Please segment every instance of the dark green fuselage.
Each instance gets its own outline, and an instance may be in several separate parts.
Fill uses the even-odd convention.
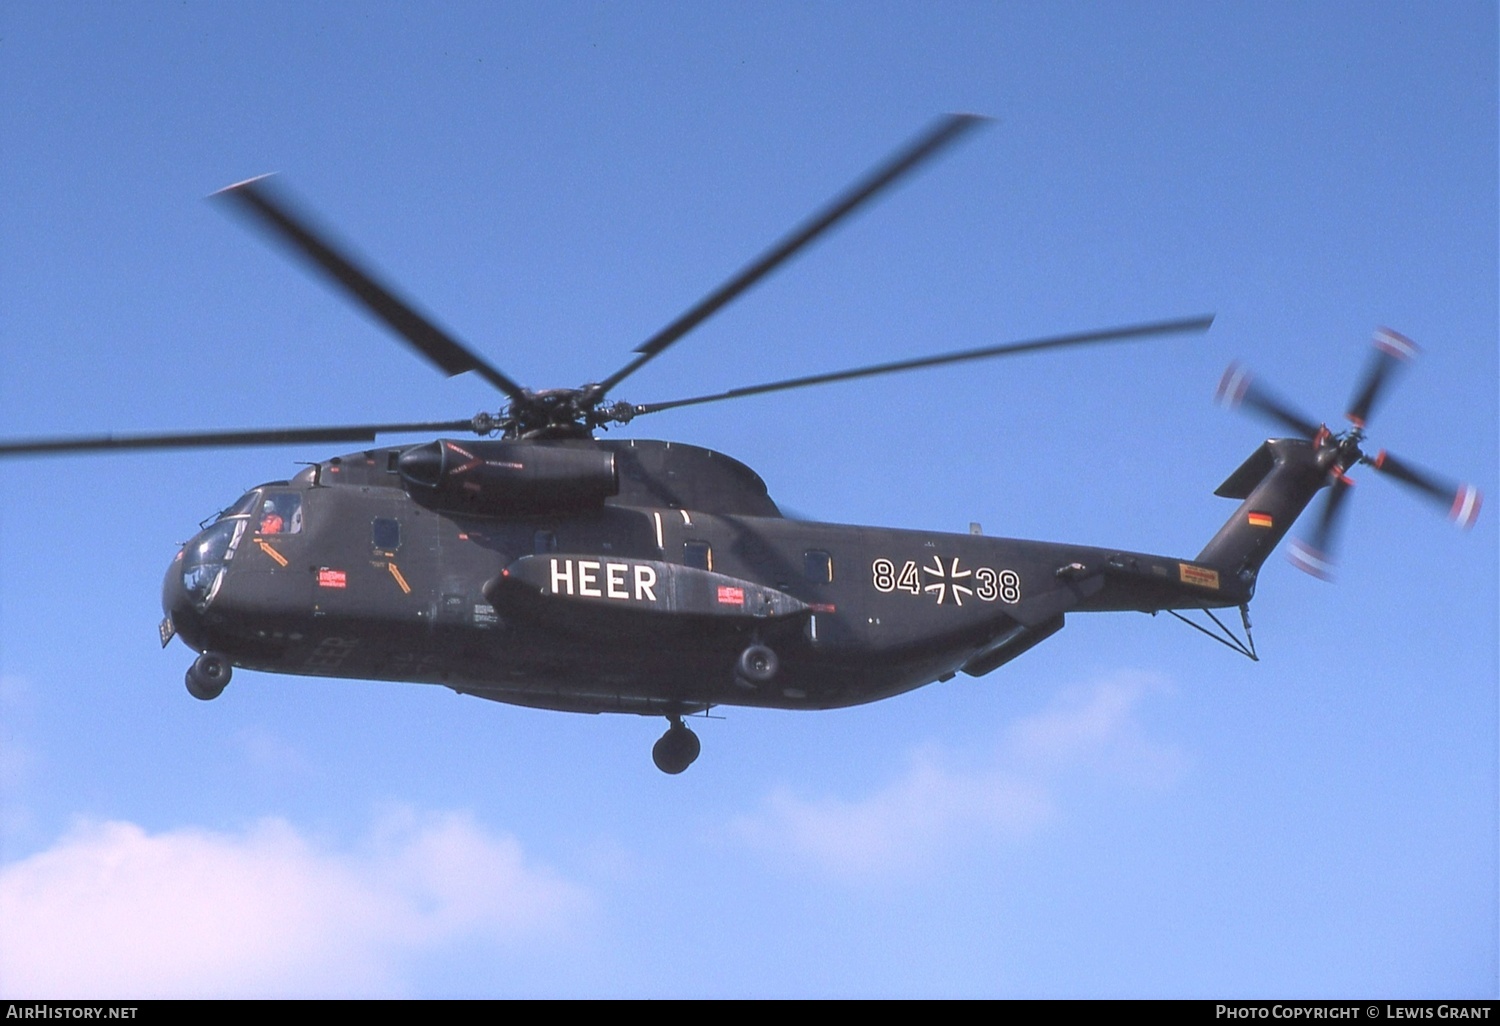
[[[415,449],[376,449],[329,460],[250,493],[180,553],[166,576],[163,600],[172,628],[195,650],[223,652],[236,666],[277,673],[430,683],[514,704],[583,712],[681,713],[726,704],[812,709],[846,706],[884,698],[962,672],[987,673],[1061,628],[1065,612],[1225,607],[1249,601],[1257,566],[1235,568],[1101,548],[999,538],[794,521],[782,517],[756,473],[722,454],[674,442],[587,440],[528,443],[433,443],[476,461],[447,470],[452,483],[487,456],[495,474],[518,474],[532,456],[605,459],[613,495],[576,494],[556,509],[497,512],[491,483],[488,505],[467,503],[458,484],[446,492],[414,485],[401,460]],[[772,647],[781,660],[773,681],[751,684],[735,673],[736,658],[752,642]]]

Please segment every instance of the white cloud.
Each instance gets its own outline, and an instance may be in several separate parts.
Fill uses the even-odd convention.
[[[1123,675],[1060,696],[1049,708],[1012,725],[992,756],[977,768],[957,766],[934,747],[915,754],[903,776],[867,796],[853,799],[800,797],[783,788],[769,796],[758,811],[735,819],[731,831],[759,848],[817,866],[840,879],[866,880],[923,866],[963,841],[982,836],[1016,840],[1036,832],[1059,813],[1061,778],[1082,770],[1135,786],[1169,785],[1181,771],[1181,755],[1147,740],[1135,714],[1143,697],[1159,684],[1144,675]]]
[[[1046,820],[1053,810],[1045,790],[1001,771],[965,772],[944,768],[935,754],[926,752],[913,758],[905,776],[863,799],[802,799],[783,789],[772,794],[758,813],[735,820],[734,831],[759,846],[803,856],[838,876],[865,877],[930,861],[961,830],[981,829],[1009,836],[1024,835]]]
[[[487,834],[466,816],[401,813],[382,820],[369,843],[349,852],[310,842],[283,820],[265,820],[241,835],[190,828],[152,834],[129,822],[82,823],[50,849],[0,868],[0,992],[11,996],[384,995],[403,991],[402,959],[458,941],[504,945],[563,935],[578,924],[590,904],[583,890],[550,870],[529,865],[515,839]]]
[[[1061,692],[1050,708],[1015,723],[1008,732],[1005,750],[1011,762],[1031,773],[1052,773],[1079,768],[1108,773],[1111,777],[1144,786],[1165,786],[1176,780],[1184,767],[1181,753],[1148,740],[1137,715],[1138,708],[1149,693],[1166,689],[1162,681],[1146,674],[1119,674],[1088,687]]]
[[[317,774],[318,770],[302,751],[268,731],[258,728],[247,728],[240,731],[237,738],[238,745],[251,770],[261,777],[273,780],[287,780],[312,778]]]

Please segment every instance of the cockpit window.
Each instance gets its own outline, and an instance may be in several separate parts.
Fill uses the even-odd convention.
[[[217,519],[221,520],[232,517],[248,516],[256,511],[260,493],[258,489],[247,493],[238,500],[231,506],[220,513]]]
[[[260,506],[257,532],[262,535],[292,534],[299,533],[302,529],[302,495],[297,492],[271,492],[266,494]]]

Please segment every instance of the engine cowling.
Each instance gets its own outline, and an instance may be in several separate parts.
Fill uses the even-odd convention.
[[[434,508],[483,515],[513,515],[563,513],[598,507],[619,491],[615,454],[598,448],[505,441],[456,442],[443,439],[406,450],[398,458],[398,470],[408,494],[421,504]]]

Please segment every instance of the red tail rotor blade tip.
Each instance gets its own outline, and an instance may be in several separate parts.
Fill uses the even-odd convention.
[[[1331,558],[1299,540],[1293,540],[1288,558],[1293,565],[1307,573],[1322,580],[1330,582],[1334,580],[1335,563]]]
[[[1376,347],[1396,358],[1407,361],[1414,359],[1420,353],[1420,347],[1410,339],[1388,328],[1383,327],[1376,330],[1374,337],[1374,343]]]
[[[1473,485],[1465,485],[1457,491],[1449,515],[1461,528],[1468,529],[1476,522],[1482,503],[1482,495]]]
[[[1233,407],[1240,404],[1252,380],[1249,371],[1236,361],[1226,369],[1216,391],[1216,399],[1225,406]]]

